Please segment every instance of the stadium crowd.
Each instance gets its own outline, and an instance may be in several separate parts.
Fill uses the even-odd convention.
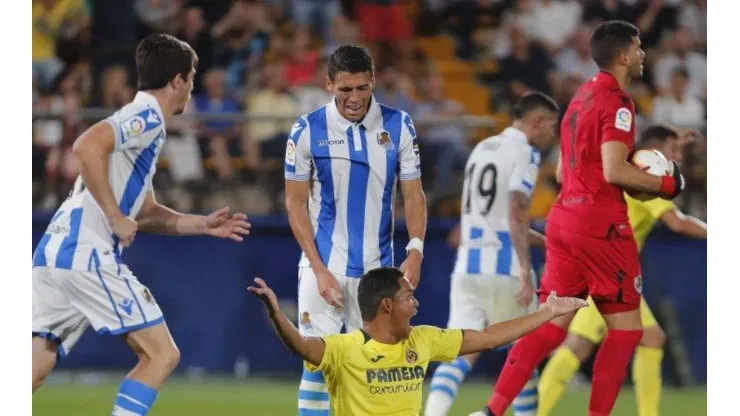
[[[190,43],[200,58],[193,99],[185,113],[169,131],[155,186],[166,203],[184,211],[212,209],[225,203],[253,215],[281,212],[282,166],[285,140],[296,117],[329,102],[331,95],[325,90],[326,58],[340,43],[367,45],[377,63],[375,95],[380,102],[410,112],[418,125],[425,186],[432,215],[457,216],[464,163],[474,143],[508,125],[510,103],[529,90],[539,90],[555,97],[563,110],[579,85],[598,72],[587,48],[591,29],[602,20],[623,19],[638,25],[646,55],[645,77],[629,88],[638,111],[638,129],[652,123],[670,123],[682,129],[685,149],[682,169],[689,183],[678,205],[686,212],[706,220],[706,43],[707,0],[183,0],[121,0],[102,2],[87,0],[33,0],[33,164],[34,208],[55,209],[66,197],[78,173],[71,146],[78,135],[102,116],[92,109],[114,110],[130,101],[135,93],[134,49],[138,40],[152,32],[169,32]],[[532,207],[533,216],[544,218],[558,191],[553,175],[558,149],[546,152]]]

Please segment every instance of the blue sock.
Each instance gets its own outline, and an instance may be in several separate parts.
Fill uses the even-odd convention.
[[[515,416],[535,416],[538,409],[538,392],[537,388],[539,380],[539,372],[536,368],[530,379],[519,394],[514,400],[512,404]]]
[[[138,381],[127,378],[123,380],[119,388],[113,409],[112,416],[145,416],[151,408],[157,396],[157,390],[154,389]]]
[[[330,402],[328,391],[324,380],[323,375],[320,371],[310,372],[304,368],[298,394],[298,416],[329,416]]]
[[[445,363],[440,365],[435,371],[431,381],[431,390],[426,402],[425,416],[431,416],[446,415],[451,407],[459,387],[467,375],[471,368],[470,362],[459,356],[456,360],[449,364]]]

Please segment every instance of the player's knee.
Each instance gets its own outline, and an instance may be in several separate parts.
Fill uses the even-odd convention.
[[[591,354],[593,352],[594,346],[590,341],[583,337],[575,334],[569,333],[563,345],[565,347],[571,350],[576,356],[580,362],[584,362]]]
[[[640,345],[651,348],[662,349],[666,342],[666,336],[664,332],[660,326],[657,325],[652,327],[644,329],[642,337],[640,343]]]
[[[178,365],[180,358],[180,351],[174,343],[169,343],[158,348],[142,349],[136,351],[140,361],[152,366],[154,366],[166,373],[171,373]]]

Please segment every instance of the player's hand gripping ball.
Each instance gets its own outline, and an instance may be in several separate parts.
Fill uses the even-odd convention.
[[[662,153],[657,150],[651,149],[640,149],[633,154],[630,161],[633,165],[650,174],[660,177],[673,174],[673,166]],[[637,192],[628,192],[631,197],[643,201],[648,201],[656,198],[657,194]]]

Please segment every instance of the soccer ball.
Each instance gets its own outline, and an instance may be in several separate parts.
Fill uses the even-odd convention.
[[[633,165],[652,175],[659,176],[669,175],[673,173],[673,166],[662,153],[657,150],[651,149],[640,149],[633,154],[630,160]],[[629,193],[632,198],[644,201],[650,201],[658,196],[654,194],[634,192],[636,193]]]

